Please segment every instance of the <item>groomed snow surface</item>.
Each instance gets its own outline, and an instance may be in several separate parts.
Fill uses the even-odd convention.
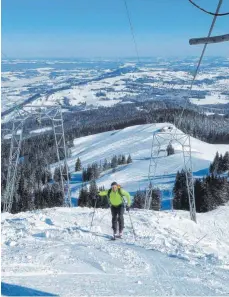
[[[21,213],[15,215],[4,213],[2,219],[2,295],[9,295],[32,296],[37,295],[48,296],[52,295],[71,296],[159,296],[163,295],[212,296],[225,296],[229,294],[229,206],[224,206],[212,212],[197,215],[198,224],[190,221],[188,212],[179,211],[171,212],[157,212],[141,210],[134,210],[130,212],[136,233],[136,242],[134,239],[128,214],[125,212],[125,231],[124,239],[112,241],[108,238],[111,233],[111,217],[109,209],[96,209],[93,226],[90,232],[90,225],[94,209],[82,208],[57,208]]]

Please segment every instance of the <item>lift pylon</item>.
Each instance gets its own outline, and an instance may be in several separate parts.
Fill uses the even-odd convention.
[[[172,129],[170,132],[155,132],[153,136],[153,141],[152,141],[150,161],[148,175],[148,187],[146,191],[145,204],[145,209],[149,209],[152,201],[152,192],[155,185],[156,187],[156,178],[158,178],[156,175],[157,171],[158,163],[161,153],[165,154],[166,152],[165,146],[167,147],[168,144],[177,143],[182,146],[183,162],[184,168],[186,175],[186,180],[190,211],[190,216],[192,221],[196,222],[196,212],[195,199],[193,178],[192,167],[191,147],[190,140],[190,136],[183,133],[176,131],[172,133]]]
[[[52,124],[56,147],[57,159],[60,172],[61,182],[61,188],[65,201],[65,206],[71,206],[71,190],[69,184],[69,175],[67,163],[67,154],[64,131],[62,112],[60,105],[47,106],[41,105],[27,105],[20,108],[15,109],[12,119],[13,125],[12,124],[11,139],[10,150],[9,163],[7,175],[7,180],[6,187],[5,191],[3,195],[3,211],[10,212],[12,207],[13,199],[16,189],[17,169],[19,161],[21,146],[23,139],[23,129],[26,122],[29,118],[39,118],[39,125],[41,126],[43,120],[50,120]]]

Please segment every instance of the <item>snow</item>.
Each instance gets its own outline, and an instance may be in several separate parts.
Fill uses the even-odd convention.
[[[52,130],[52,127],[44,127],[46,128],[42,128],[30,131],[30,134],[38,134],[43,132]]]
[[[122,91],[125,88],[124,81],[122,81],[122,77],[115,77],[113,78],[107,78],[100,81],[91,82],[83,86],[77,86],[73,88],[62,91],[57,92],[53,94],[48,97],[47,102],[43,102],[46,104],[49,102],[54,102],[62,100],[65,98],[69,98],[69,104],[73,106],[77,105],[85,101],[87,105],[100,106],[112,106],[120,102],[119,98],[129,94],[129,92]],[[102,89],[106,96],[102,97],[96,97],[96,93],[100,91]],[[114,89],[114,92],[103,90],[103,88],[108,88],[111,87]],[[100,100],[104,98],[106,100]]]
[[[225,95],[220,95],[220,97],[218,93],[213,93],[210,95],[206,95],[204,99],[202,99],[190,98],[190,101],[194,104],[199,105],[216,104],[225,104],[229,103],[228,97]]]
[[[128,214],[125,213],[125,226],[124,239],[113,241],[108,240],[111,233],[111,217],[109,209],[96,209],[93,226],[90,232],[93,209],[83,208],[57,208],[14,214],[2,213],[2,295],[23,295],[30,296],[34,295],[89,296],[154,296],[160,295],[219,296],[226,296],[229,291],[229,204],[209,213],[196,215],[198,224],[190,221],[188,212],[179,211],[171,212],[159,212],[140,210],[134,210],[130,212],[137,237],[135,242],[133,235]]]
[[[6,134],[4,137],[4,139],[11,139],[12,135],[13,134]],[[22,130],[21,129],[17,130],[17,131],[16,135],[20,135],[22,132]]]
[[[110,187],[111,182],[116,181],[120,183],[124,188],[133,194],[139,189],[144,190],[148,184],[148,171],[150,159],[150,154],[153,137],[155,132],[164,129],[165,132],[160,142],[162,151],[158,163],[156,175],[157,177],[156,182],[158,187],[163,190],[172,189],[177,171],[183,169],[183,158],[182,147],[177,143],[173,143],[175,150],[175,154],[167,157],[165,151],[168,144],[169,135],[167,127],[173,127],[171,134],[175,133],[175,127],[168,123],[160,123],[158,124],[150,124],[134,126],[119,130],[111,131],[79,138],[74,140],[74,146],[71,150],[72,157],[68,159],[68,164],[72,173],[72,180],[71,184],[73,197],[78,197],[78,190],[81,188],[82,182],[78,172],[74,172],[75,163],[77,158],[80,157],[83,167],[94,162],[98,163],[106,158],[109,162],[113,155],[123,154],[127,156],[130,154],[133,160],[131,164],[119,166],[116,172],[106,171],[102,173],[100,178],[95,182],[100,186]],[[229,145],[218,145],[209,144],[191,137],[192,158],[194,177],[200,177],[206,175],[211,161],[212,162],[217,151],[223,154],[229,150]],[[183,133],[179,129],[177,133]]]
[[[94,60],[88,61],[37,61],[16,60],[11,62],[6,60],[3,64],[2,81],[2,108],[6,110],[16,104],[21,103],[33,95],[47,93],[46,98],[38,98],[33,100],[33,104],[37,104],[52,105],[58,103],[66,104],[66,99],[68,104],[72,106],[77,106],[85,102],[89,108],[104,106],[112,106],[118,103],[124,102],[127,98],[134,99],[136,95],[144,94],[143,99],[148,94],[142,93],[143,87],[151,86],[148,99],[153,99],[151,92],[154,88],[163,90],[164,96],[158,96],[155,94],[154,98],[173,100],[174,96],[182,98],[183,94],[188,90],[192,77],[190,70],[195,67],[196,61],[194,60],[189,62],[172,60],[154,63],[148,61],[142,62],[139,65],[134,62],[114,61],[110,60],[104,69],[104,62],[107,60],[99,61]],[[190,99],[196,105],[228,103],[228,95],[224,95],[228,88],[229,81],[228,76],[228,67],[223,67],[223,62],[218,62],[218,66],[205,67],[199,72],[193,88],[196,92],[203,91],[207,94],[205,99],[199,100],[195,98]],[[22,63],[29,64],[29,68],[22,68],[18,66]],[[95,94],[101,90],[104,94],[104,99]],[[86,68],[79,65],[85,62],[88,64]],[[110,72],[114,72],[114,77],[109,77]],[[178,91],[176,92],[171,92],[171,87]],[[85,82],[85,86],[76,84]],[[64,87],[65,90],[60,91],[60,87]],[[141,78],[141,84],[137,80]],[[104,76],[108,73],[108,77]],[[132,87],[130,83],[134,83]]]
[[[217,114],[214,112],[205,112],[205,114],[208,116]],[[224,114],[221,114],[217,113],[218,116],[224,116]]]

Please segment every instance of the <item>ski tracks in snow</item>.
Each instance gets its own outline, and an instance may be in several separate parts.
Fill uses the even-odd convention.
[[[114,241],[109,241],[110,225],[110,217],[106,215],[106,210],[98,210],[96,214],[95,223],[91,233],[88,228],[91,218],[91,209],[80,209],[75,210],[65,209],[53,209],[30,213],[24,213],[13,216],[9,215],[3,221],[2,277],[5,282],[59,295],[75,296],[79,295],[94,296],[121,296],[125,295],[138,296],[181,295],[217,296],[229,294],[229,275],[228,270],[219,268],[216,264],[200,259],[182,256],[182,252],[168,252],[173,243],[177,249],[184,249],[188,243],[184,239],[183,246],[179,239],[179,232],[162,225],[159,215],[153,222],[147,213],[132,213],[138,236],[137,241],[134,242],[131,228],[128,223],[128,216],[126,220],[125,238]],[[148,231],[143,232],[140,226],[145,222],[151,230],[151,238]],[[166,243],[165,236],[171,237]]]

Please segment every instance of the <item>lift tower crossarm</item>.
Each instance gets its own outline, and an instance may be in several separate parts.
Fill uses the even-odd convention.
[[[226,35],[215,36],[209,37],[197,38],[193,38],[189,40],[189,44],[191,45],[208,44],[224,42],[229,41],[229,34],[224,34]]]

